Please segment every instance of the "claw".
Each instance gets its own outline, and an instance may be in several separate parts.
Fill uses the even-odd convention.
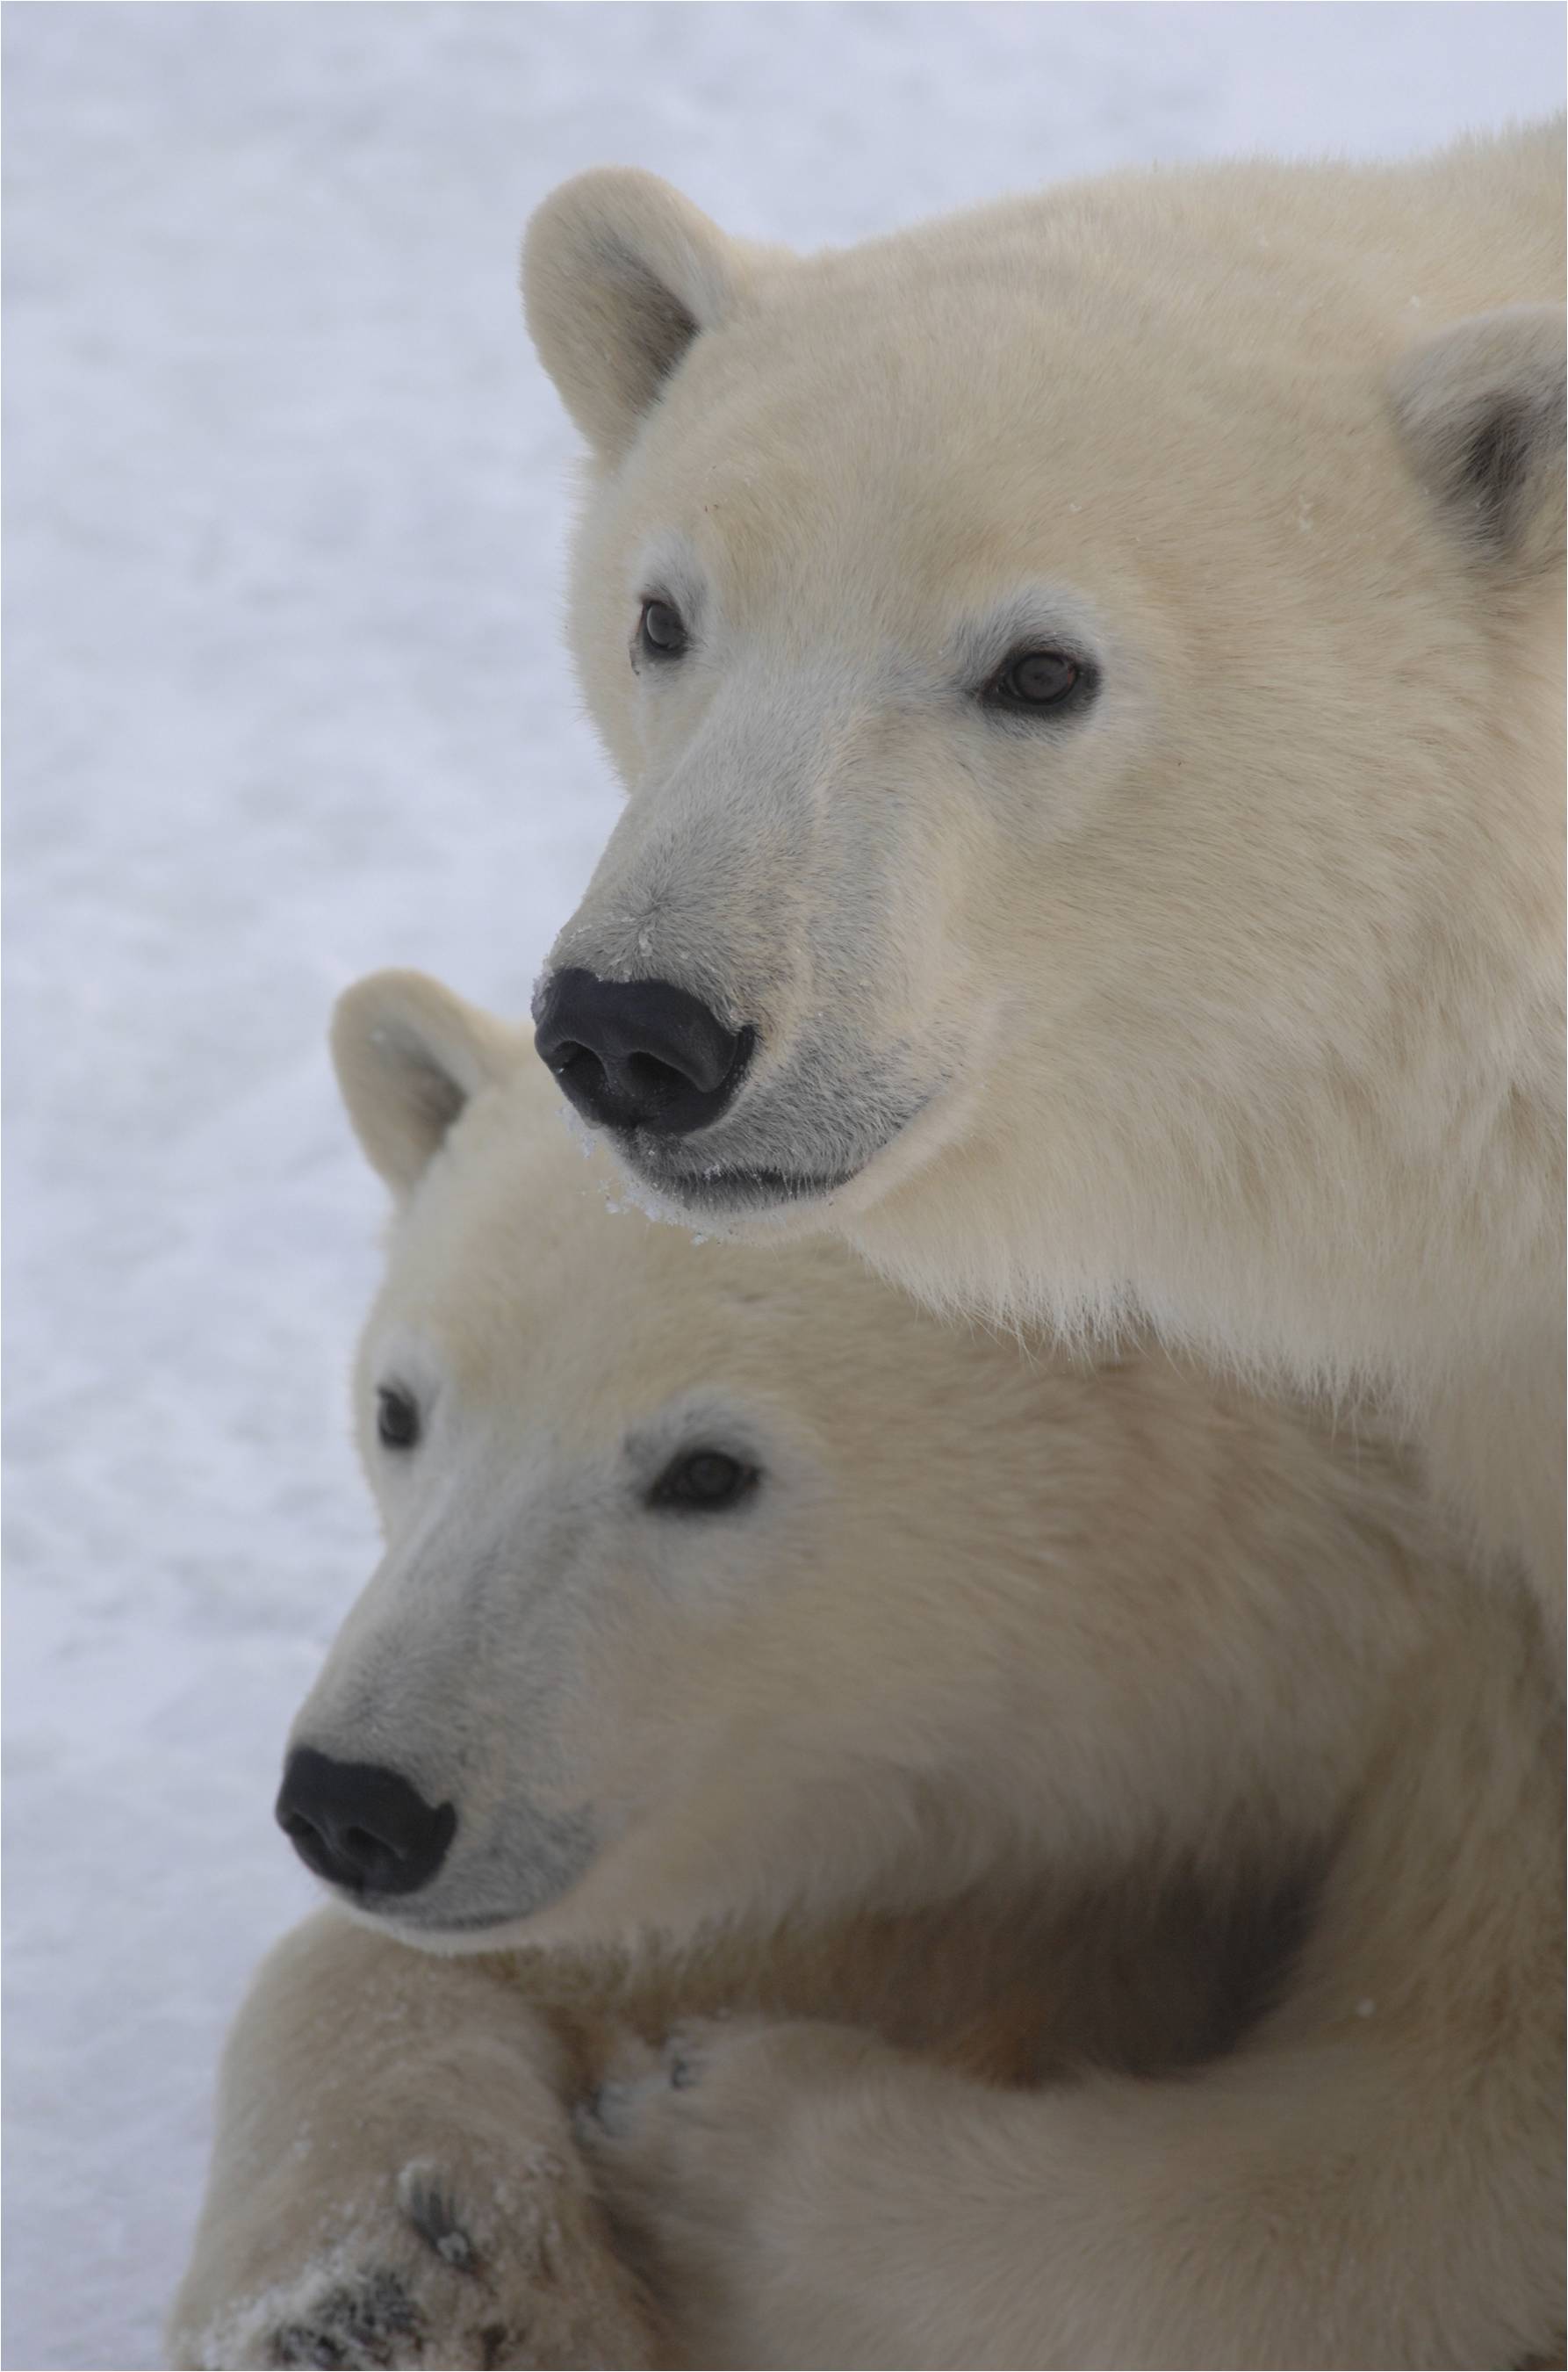
[[[435,2169],[423,2161],[405,2167],[398,2180],[397,2194],[400,2207],[427,2245],[454,2271],[472,2274],[479,2271],[479,2253],[469,2233],[459,2221],[455,2205]]]
[[[416,2335],[422,2325],[402,2282],[390,2272],[377,2272],[356,2286],[343,2285],[327,2295],[312,2320],[281,2327],[272,2337],[271,2358],[276,2366],[386,2367],[394,2364],[396,2341]]]
[[[342,2351],[327,2333],[298,2325],[289,2325],[273,2333],[270,2352],[270,2362],[275,2367],[343,2366],[348,2362]]]
[[[646,2079],[620,2080],[605,2079],[584,2098],[574,2111],[574,2122],[578,2137],[590,2146],[608,2138],[620,2139],[627,2137],[635,2121],[637,2105],[648,2089]]]

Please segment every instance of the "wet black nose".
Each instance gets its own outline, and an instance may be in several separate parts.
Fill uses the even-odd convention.
[[[694,994],[656,979],[615,983],[579,969],[564,969],[551,977],[536,1006],[536,1048],[573,1104],[593,1125],[619,1129],[640,1127],[668,1136],[689,1134],[717,1119],[735,1094],[755,1041],[755,1029],[730,1030]]]
[[[314,1750],[300,1747],[288,1757],[274,1815],[310,1869],[331,1882],[354,1893],[408,1894],[426,1885],[442,1864],[458,1823],[453,1805],[430,1806],[403,1776],[385,1766],[338,1762]]]

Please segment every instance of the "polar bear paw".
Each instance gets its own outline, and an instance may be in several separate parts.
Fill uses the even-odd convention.
[[[439,2166],[423,2159],[404,2167],[392,2187],[392,2200],[293,2283],[271,2289],[217,2318],[203,2336],[197,2360],[204,2366],[446,2367],[446,2372],[496,2372],[496,2367],[647,2366],[656,2360],[650,2317],[598,2232],[573,2214],[574,2200],[561,2197],[558,2164],[538,2169],[541,2184],[496,2184],[482,2213]]]
[[[299,2301],[296,2318],[274,2322],[264,2337],[265,2363],[271,2366],[388,2366],[422,2361],[424,2327],[421,2312],[400,2276],[386,2268],[329,2284],[315,2296]]]
[[[693,2022],[675,2029],[658,2052],[638,2043],[626,2044],[576,2114],[576,2136],[632,2263],[690,2331],[692,2310],[700,2308],[697,2344],[700,2362],[749,2360],[759,2262],[789,2255],[793,2242],[809,2251],[809,2236],[792,2233],[784,2200],[819,2195],[825,2123],[900,2061],[877,2039],[862,2030],[823,2023],[738,2018]]]

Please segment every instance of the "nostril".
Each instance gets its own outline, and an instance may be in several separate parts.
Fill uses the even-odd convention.
[[[551,1055],[549,1066],[575,1101],[606,1099],[611,1092],[603,1064],[587,1048],[571,1044]]]
[[[622,1077],[646,1113],[656,1110],[660,1102],[679,1092],[689,1083],[672,1066],[649,1054],[633,1053],[621,1066]]]

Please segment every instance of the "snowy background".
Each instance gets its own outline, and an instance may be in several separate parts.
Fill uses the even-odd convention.
[[[1060,174],[1258,147],[1395,154],[1560,103],[1564,23],[1557,6],[70,6],[6,7],[7,1119],[6,2363],[19,2367],[151,2366],[200,2192],[215,2053],[252,1962],[312,1897],[269,1819],[283,1734],[375,1546],[346,1436],[345,1363],[374,1275],[379,1193],[350,1146],[323,1050],[332,996],[363,970],[413,963],[516,1012],[611,821],[607,777],[567,680],[557,623],[571,441],[517,322],[514,251],[527,213],[561,177],[599,161],[654,167],[738,232],[804,245],[839,242]]]

